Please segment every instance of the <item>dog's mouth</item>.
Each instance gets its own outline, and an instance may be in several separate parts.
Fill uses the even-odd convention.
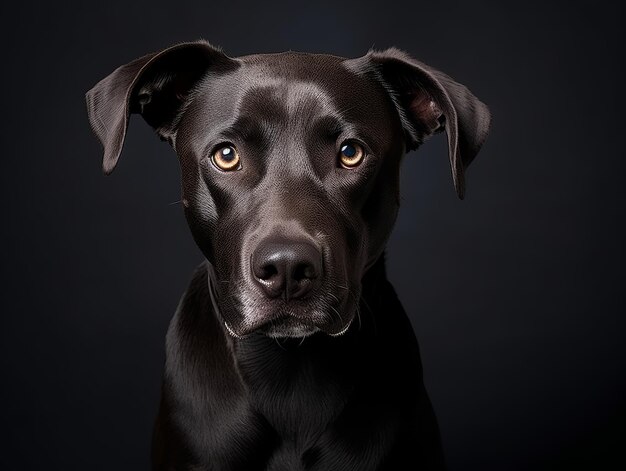
[[[319,327],[300,322],[292,319],[276,323],[272,323],[264,327],[255,330],[271,338],[305,338],[322,331]],[[238,334],[235,330],[228,322],[224,321],[225,328],[229,335],[238,339],[244,339],[251,334]],[[350,328],[352,321],[350,321],[343,329],[335,333],[327,332],[331,337],[339,337],[345,334]]]
[[[254,322],[232,323],[227,320],[223,320],[226,332],[233,337],[239,339],[244,339],[253,333],[259,333],[267,336],[271,338],[305,338],[318,333],[324,334],[333,337],[338,337],[344,335],[349,329],[352,324],[353,316],[349,318],[336,320],[335,322],[328,322],[328,320],[323,320],[322,314],[318,313],[307,317],[301,317],[290,314],[284,314],[262,321]]]

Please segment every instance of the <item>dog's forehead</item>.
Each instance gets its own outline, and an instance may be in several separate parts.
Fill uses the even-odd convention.
[[[380,137],[389,135],[397,116],[391,100],[383,85],[366,74],[359,73],[349,66],[344,58],[332,55],[289,52],[273,54],[261,54],[241,57],[237,59],[240,65],[236,70],[222,75],[208,75],[199,89],[196,98],[186,114],[205,117],[188,124],[199,133],[198,127],[213,126],[222,127],[230,125],[243,117],[261,120],[283,126],[297,127],[306,130],[308,124],[319,118],[331,117],[336,118],[353,128]]]
[[[384,95],[376,84],[345,66],[345,58],[326,54],[287,52],[273,54],[260,54],[239,58],[242,67],[239,72],[240,90],[245,92],[242,97],[251,101],[267,99],[280,103],[288,119],[293,119],[296,115],[301,116],[305,110],[312,115],[317,111],[322,113],[335,112],[343,113],[356,107],[357,114],[362,116],[365,109],[358,109],[375,100],[384,100]]]

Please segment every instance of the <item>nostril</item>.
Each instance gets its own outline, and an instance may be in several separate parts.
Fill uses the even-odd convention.
[[[266,281],[270,279],[278,274],[278,270],[276,266],[272,264],[268,264],[261,266],[260,269],[257,274],[257,277],[262,280]]]
[[[299,282],[307,280],[311,280],[317,277],[317,274],[315,268],[312,264],[308,263],[298,263],[294,268],[292,274],[292,278],[297,282]]]

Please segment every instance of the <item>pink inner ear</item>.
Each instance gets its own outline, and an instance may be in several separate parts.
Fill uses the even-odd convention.
[[[419,130],[429,135],[441,130],[443,123],[442,117],[443,113],[439,107],[429,94],[422,90],[416,92],[411,96],[409,108],[413,116],[421,128]]]

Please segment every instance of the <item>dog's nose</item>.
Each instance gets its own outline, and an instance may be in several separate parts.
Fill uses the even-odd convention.
[[[303,297],[321,282],[322,261],[321,252],[310,242],[280,241],[267,241],[260,244],[254,252],[252,258],[252,267],[253,277],[262,288],[269,298],[282,297],[286,300]]]

